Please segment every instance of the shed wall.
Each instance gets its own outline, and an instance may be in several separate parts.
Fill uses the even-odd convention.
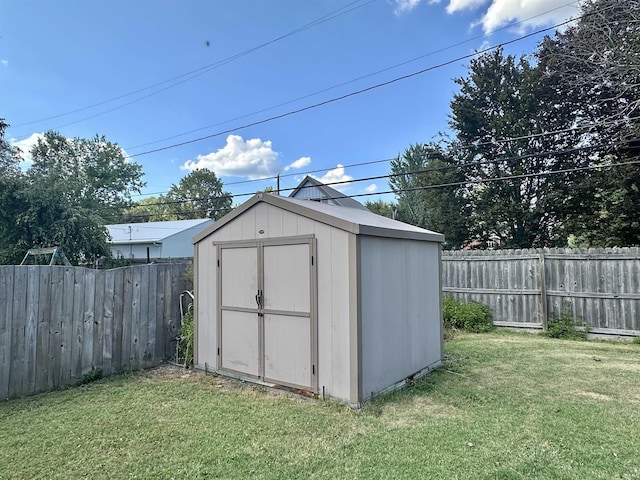
[[[361,401],[369,399],[372,395],[427,367],[436,365],[442,360],[442,334],[439,259],[439,243],[377,237],[359,236],[360,263],[359,268],[360,318],[362,358]]]
[[[217,364],[217,273],[217,251],[214,242],[253,240],[314,234],[317,240],[318,336],[318,374],[319,388],[327,395],[345,399],[352,398],[351,372],[353,360],[350,356],[350,323],[356,323],[355,311],[350,308],[350,285],[355,284],[356,270],[349,268],[350,258],[355,256],[353,235],[341,230],[265,203],[258,203],[195,245],[198,264],[196,283],[196,335],[197,341],[195,362],[199,368],[215,369]]]

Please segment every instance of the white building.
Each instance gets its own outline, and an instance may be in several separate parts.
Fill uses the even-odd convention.
[[[106,225],[110,237],[109,241],[114,258],[122,258],[135,261],[152,261],[162,259],[193,258],[193,247],[191,241],[192,237],[213,224],[211,219],[188,220],[151,222]]]
[[[395,387],[440,365],[443,358],[440,269],[440,245],[443,235],[377,215],[365,209],[344,207],[268,194],[257,194],[195,237],[196,342],[194,363],[196,367],[264,384],[288,386],[357,405],[379,393]]]

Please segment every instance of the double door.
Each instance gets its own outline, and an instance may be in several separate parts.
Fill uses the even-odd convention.
[[[256,242],[224,243],[218,245],[218,272],[219,298],[218,335],[219,369],[269,382],[313,391],[317,391],[315,291],[314,239],[307,237],[290,239],[269,240]]]

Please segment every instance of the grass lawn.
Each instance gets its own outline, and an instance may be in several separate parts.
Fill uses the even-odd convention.
[[[278,395],[220,377],[151,372],[115,377],[65,391],[0,403],[0,478],[109,478],[177,478],[306,478],[563,479],[640,479],[640,345],[556,340],[502,331],[485,334],[461,334],[447,343],[446,365],[402,391],[377,399],[359,411],[327,402]]]

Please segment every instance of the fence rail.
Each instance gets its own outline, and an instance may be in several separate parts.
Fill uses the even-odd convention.
[[[587,326],[592,333],[619,335],[640,335],[640,247],[626,248],[588,249],[546,249],[479,251],[444,251],[442,257],[442,273],[443,291],[463,301],[479,301],[488,305],[492,309],[495,325],[535,328],[546,328],[548,319],[558,315],[563,311],[569,311],[578,324]]]
[[[0,266],[0,399],[12,398],[55,389],[79,382],[94,370],[101,370],[105,375],[157,365],[172,352],[174,338],[179,327],[179,294],[184,288],[185,264],[160,264],[127,267],[110,270],[94,270],[78,267],[44,266]]]

